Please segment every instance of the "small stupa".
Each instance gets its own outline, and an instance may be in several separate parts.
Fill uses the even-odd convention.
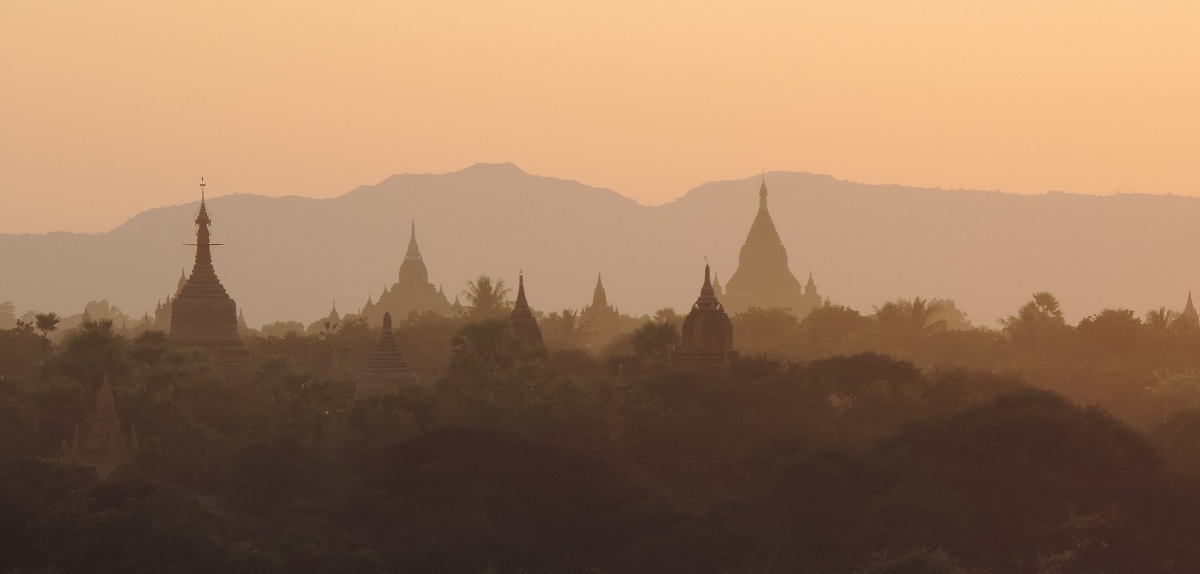
[[[509,321],[516,336],[531,346],[540,347],[544,345],[543,336],[526,298],[523,281],[523,272],[519,277],[519,284],[517,300],[509,316]]]
[[[363,369],[355,380],[355,401],[384,395],[397,393],[404,385],[414,385],[418,383],[418,377],[411,369],[406,358],[395,341],[390,313],[385,313],[379,339]]]

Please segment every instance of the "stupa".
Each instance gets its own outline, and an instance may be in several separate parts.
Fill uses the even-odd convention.
[[[510,314],[509,319],[513,330],[518,338],[533,346],[540,347],[544,345],[543,336],[526,298],[523,282],[523,273],[519,277],[519,284],[517,300]]]
[[[212,357],[218,370],[227,382],[243,382],[253,374],[252,360],[238,332],[238,311],[236,303],[228,294],[216,275],[212,260],[209,226],[211,222],[204,197],[204,183],[202,177],[201,184],[202,199],[196,220],[197,230],[195,261],[191,274],[171,304],[170,337],[177,345],[204,350]]]
[[[418,383],[418,377],[410,368],[406,358],[400,350],[395,340],[390,313],[384,313],[382,320],[383,324],[379,339],[363,369],[355,380],[354,400],[361,400],[384,395],[397,393],[404,385],[414,385]]]
[[[767,206],[768,191],[764,179],[759,190],[759,208],[743,246],[740,251],[738,267],[733,275],[724,286],[724,301],[729,312],[736,313],[754,307],[763,309],[776,308],[788,308],[796,316],[803,317],[812,309],[820,305],[822,301],[810,276],[809,287],[806,291],[789,269],[787,251],[782,243]]]

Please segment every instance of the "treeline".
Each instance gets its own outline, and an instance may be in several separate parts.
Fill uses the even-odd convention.
[[[0,572],[777,572],[888,573],[1194,572],[1200,569],[1200,410],[1188,401],[1200,357],[1200,342],[1184,330],[1160,332],[1125,312],[1104,313],[1073,327],[1049,310],[1028,339],[1013,331],[943,329],[911,317],[922,301],[908,301],[892,319],[829,306],[798,320],[776,311],[752,311],[733,318],[741,358],[722,373],[670,367],[679,317],[667,311],[601,350],[563,344],[531,350],[513,337],[504,321],[414,315],[396,324],[397,338],[426,384],[383,399],[354,403],[352,380],[379,332],[351,319],[314,334],[248,338],[259,369],[251,383],[224,385],[203,355],[176,347],[158,330],[125,337],[109,321],[87,321],[54,344],[30,324],[0,332]],[[58,456],[76,424],[86,421],[106,377],[126,431],[135,423],[141,445],[131,462],[104,480]],[[1118,413],[1121,399],[1148,410]],[[1098,409],[1090,396],[1118,401]]]

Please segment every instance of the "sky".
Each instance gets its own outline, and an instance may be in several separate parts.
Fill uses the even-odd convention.
[[[1200,195],[1200,39],[1200,2],[1091,0],[754,2],[664,1],[357,2],[181,1],[39,2],[0,0],[0,233],[105,232],[145,209],[194,201],[202,173],[213,196],[237,193],[331,197],[397,173],[448,173],[478,162],[513,162],[526,171],[613,189],[646,205],[666,203],[703,182],[747,177],[763,169],[818,172],[858,182],[1040,193],[1051,190],[1093,194],[1124,192]]]

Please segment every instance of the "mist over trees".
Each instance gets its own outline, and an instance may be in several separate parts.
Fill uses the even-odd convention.
[[[682,317],[670,307],[640,318],[604,344],[587,345],[577,309],[538,312],[546,347],[533,347],[515,336],[502,314],[504,281],[481,276],[459,314],[415,313],[394,322],[394,337],[423,383],[383,397],[353,402],[354,381],[380,334],[354,312],[244,332],[257,371],[245,385],[226,384],[205,353],[176,347],[163,332],[129,321],[107,303],[90,304],[74,326],[60,327],[38,312],[0,332],[0,568],[11,571],[446,572],[1187,572],[1199,568],[1200,503],[1200,336],[1180,311],[1102,309],[1071,325],[1053,294],[1035,292],[995,328],[974,325],[950,300],[915,297],[882,302],[868,314],[829,302],[800,319],[783,309],[750,309],[731,317],[740,358],[723,371],[674,366]],[[104,479],[62,455],[78,425],[87,423],[107,382],[123,429],[141,442],[129,462]]]

